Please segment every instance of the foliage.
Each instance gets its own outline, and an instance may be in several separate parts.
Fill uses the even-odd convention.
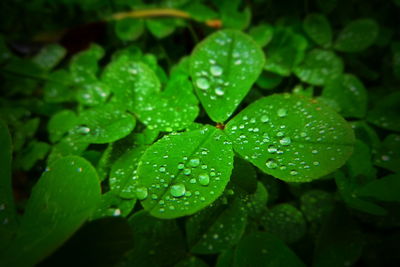
[[[118,0],[7,0],[0,3],[0,266],[237,266],[399,266],[400,259],[396,250],[400,241],[400,92],[400,68],[399,1],[368,1],[316,0],[307,1],[241,0],[170,0],[166,1]]]

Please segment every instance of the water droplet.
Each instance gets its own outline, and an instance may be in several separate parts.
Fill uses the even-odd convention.
[[[280,141],[279,141],[281,145],[287,146],[291,144],[291,138],[289,137],[282,137],[284,138],[280,139]]]
[[[182,184],[174,184],[176,185],[172,185],[170,191],[171,195],[175,197],[180,197],[184,195],[186,191],[186,189],[184,185]]]
[[[210,71],[213,76],[221,76],[223,72],[223,71],[222,67],[221,67],[217,65],[214,65],[210,67]]]
[[[274,159],[269,159],[267,160],[265,165],[269,168],[271,169],[275,169],[278,165],[275,161]]]
[[[314,161],[316,162],[313,162],[314,167],[315,166],[319,166],[320,163],[318,161]]]
[[[278,116],[282,118],[287,116],[287,110],[282,108],[280,109],[278,109],[277,114]]]
[[[319,152],[316,150],[312,150],[312,154],[317,154]]]
[[[295,176],[299,173],[295,170],[291,170],[290,173],[290,175]]]
[[[216,89],[215,87],[215,94],[219,96],[220,96],[224,95],[224,92],[222,88],[221,87],[217,87]]]
[[[184,169],[184,167],[185,167],[183,163],[179,163],[178,166],[179,171],[180,170]]]
[[[263,122],[264,123],[269,122],[270,119],[269,118],[267,115],[263,115],[260,119],[262,123]]]
[[[210,86],[208,79],[204,77],[201,77],[197,79],[196,82],[197,87],[198,87],[203,90],[207,90]]]
[[[268,152],[272,154],[277,152],[277,148],[273,145],[270,145],[267,150]]]
[[[189,166],[195,167],[199,166],[200,162],[201,161],[197,158],[192,158],[194,159],[191,159],[189,163],[191,165]]]
[[[146,187],[138,187],[136,190],[136,195],[139,200],[143,200],[147,198],[148,194],[148,191]]]
[[[200,174],[198,178],[200,184],[204,186],[207,186],[209,184],[210,180],[209,175],[204,173],[205,174]]]
[[[191,169],[187,168],[185,169],[184,169],[183,173],[186,175],[190,175],[191,173]]]
[[[160,167],[159,169],[159,173],[160,172],[162,173],[166,171],[166,168],[164,167]]]
[[[196,183],[196,179],[193,178],[188,181],[192,184],[195,184]]]
[[[390,159],[391,158],[387,155],[382,155],[382,157],[381,157],[383,161],[389,161]]]

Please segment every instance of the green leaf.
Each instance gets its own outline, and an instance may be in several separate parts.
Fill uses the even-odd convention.
[[[359,186],[352,177],[346,177],[344,173],[338,170],[335,174],[335,181],[340,195],[343,199],[346,204],[350,207],[370,214],[381,216],[386,214],[386,210],[378,205],[372,202],[359,198],[356,193]]]
[[[145,28],[144,27],[144,21],[141,19],[130,18],[126,18],[121,20],[116,21],[115,26],[115,32],[118,37],[119,38],[124,41],[131,41],[135,40],[140,37],[143,33]]]
[[[253,218],[258,218],[259,216],[264,210],[267,204],[268,198],[268,192],[265,187],[261,182],[257,182],[257,186],[255,191],[253,194],[249,194],[244,197],[242,197],[242,201],[245,203],[247,210],[248,215]]]
[[[273,26],[269,24],[264,23],[257,26],[253,27],[249,30],[249,34],[257,43],[260,47],[264,47],[265,46],[272,40],[274,32],[274,30]]]
[[[295,66],[294,72],[299,79],[304,82],[314,85],[324,85],[329,81],[338,77],[343,72],[344,66],[342,59],[335,54],[334,52],[326,50],[319,49],[315,49],[308,52],[302,63],[296,67]]]
[[[8,266],[33,266],[56,249],[78,229],[92,213],[96,207],[100,198],[100,184],[95,169],[85,160],[79,157],[66,157],[55,162],[49,166],[33,189],[32,194],[29,200],[24,213],[17,236],[10,245],[3,253],[0,258],[1,265]]]
[[[325,217],[326,217],[330,214],[334,207],[334,199],[332,194],[321,190],[316,189],[305,192],[300,198],[300,208],[305,217],[308,222],[315,223],[322,223]]]
[[[306,230],[306,223],[302,213],[295,207],[290,204],[284,203],[275,206],[265,212],[261,218],[261,224],[264,228],[266,232],[270,233],[276,236],[287,243],[293,243],[300,240],[305,234]]]
[[[384,177],[380,179],[375,180],[365,185],[357,190],[357,194],[362,197],[370,197],[380,201],[393,202],[400,202],[400,197],[399,193],[400,189],[400,174],[393,174]]]
[[[91,220],[112,216],[117,217],[121,216],[124,217],[128,216],[134,208],[136,202],[136,198],[132,199],[122,199],[112,191],[109,191],[101,196],[101,200],[96,210],[92,216]]]
[[[394,172],[400,172],[400,135],[396,134],[389,134],[385,139],[375,155],[374,160],[374,164],[378,166]]]
[[[120,109],[116,105],[110,104],[88,109],[81,112],[78,117],[78,125],[70,131],[70,136],[78,142],[100,144],[112,142],[120,139],[128,135],[134,128],[136,124],[136,121],[134,117]]]
[[[19,153],[15,159],[15,165],[20,169],[26,171],[30,170],[37,162],[37,161],[45,159],[45,158],[47,154],[50,149],[50,145],[44,142],[36,141],[32,141]]]
[[[370,149],[366,144],[361,141],[356,139],[353,153],[346,163],[347,167],[348,174],[352,177],[362,176],[366,179],[375,179],[376,175],[376,171],[373,167],[372,162],[372,157]]]
[[[104,56],[104,50],[100,45],[93,44],[90,48],[75,55],[71,60],[69,68],[73,81],[78,84],[85,84],[86,82],[90,82],[97,79],[97,75],[99,71],[98,61]]]
[[[330,24],[326,16],[321,14],[315,13],[311,13],[304,19],[303,24],[303,28],[304,30],[313,41],[319,45],[324,47],[328,47],[331,45],[332,39],[332,29]]]
[[[222,193],[229,180],[233,165],[233,154],[231,144],[220,130],[207,125],[204,129],[168,135],[158,141],[146,150],[139,163],[137,172],[139,180],[136,190],[138,199],[140,199],[143,206],[151,215],[161,218],[174,218],[192,214],[205,207],[216,200]]]
[[[340,108],[340,113],[345,117],[350,117],[361,118],[365,116],[367,107],[367,92],[362,82],[355,76],[351,74],[343,74],[335,79],[331,80],[325,84],[322,93],[322,97],[327,98],[336,102]]]
[[[65,56],[67,52],[65,48],[59,45],[55,44],[49,44],[42,48],[38,54],[32,59],[34,63],[36,63],[41,69],[46,70],[50,70],[60,63],[60,62]]]
[[[258,78],[256,82],[256,83],[260,88],[265,89],[273,89],[280,85],[283,80],[283,77],[279,75],[272,72],[263,71],[261,74]]]
[[[400,92],[394,92],[384,96],[379,99],[380,100],[375,102],[375,106],[370,110],[368,111],[367,116],[367,121],[381,128],[396,131],[400,131],[400,118],[399,114],[400,110]]]
[[[235,250],[233,249],[228,249],[219,254],[217,261],[215,265],[217,267],[229,267],[234,266],[234,262]]]
[[[191,76],[198,96],[207,113],[214,122],[222,122],[229,118],[246,95],[261,72],[264,61],[264,54],[258,45],[247,35],[235,30],[223,30],[215,33],[209,36],[196,46],[191,56],[190,69]]]
[[[251,12],[250,8],[246,7],[241,11],[239,9],[241,5],[241,0],[219,0],[214,3],[218,8],[220,12],[222,20],[223,27],[230,28],[240,30],[247,28],[250,23],[251,19]]]
[[[177,26],[181,23],[180,20],[171,18],[156,18],[154,19],[149,19],[145,21],[148,29],[156,38],[161,39],[166,37],[172,34],[175,30]]]
[[[243,157],[265,172],[285,181],[294,182],[306,182],[326,175],[343,165],[353,151],[354,133],[345,120],[329,108],[319,104],[316,100],[301,96],[285,94],[278,94],[260,99],[247,107],[226,125],[226,132],[233,142],[234,149]]]
[[[234,162],[234,166],[230,181],[245,191],[249,193],[253,193],[256,191],[257,183],[257,175],[255,170],[253,166],[249,162],[238,157],[235,157]]]
[[[147,65],[141,62],[132,61],[130,57],[121,55],[106,67],[102,80],[109,85],[115,96],[115,101],[121,106],[136,114],[139,119],[150,128],[165,131],[180,130],[188,126],[197,116],[199,111],[197,99],[194,95],[191,84],[188,80],[186,75],[178,73],[172,76],[169,80],[164,91],[160,92],[161,86],[160,82],[155,72]]]
[[[146,149],[143,145],[142,147],[136,147],[130,150],[125,153],[118,159],[114,163],[111,168],[109,182],[111,190],[121,197],[131,199],[136,197],[136,193],[135,189],[137,188],[138,179],[136,170],[139,162],[140,158]]]
[[[177,224],[176,220],[161,220],[153,217],[143,210],[136,213],[128,219],[133,231],[134,243],[134,247],[118,265],[122,267],[137,266],[149,267],[154,266],[172,266],[185,257],[187,253],[184,238]]]
[[[266,70],[278,74],[282,76],[289,76],[295,66],[296,66],[303,60],[305,51],[307,47],[307,40],[301,35],[295,33],[291,30],[287,28],[280,27],[276,29],[272,40],[265,49],[266,62],[264,68]]]
[[[0,234],[2,237],[0,240],[0,251],[7,246],[13,235],[17,227],[16,214],[12,188],[11,171],[12,151],[12,144],[11,137],[8,130],[7,125],[0,119],[0,142],[1,146],[0,153]]]
[[[371,19],[366,18],[364,19],[358,19],[353,21],[346,25],[344,29],[340,32],[334,44],[334,48],[339,51],[346,52],[359,52],[367,48],[373,44],[378,35],[379,31],[379,26],[375,21]]]
[[[108,85],[103,82],[95,80],[94,80],[90,82],[85,82],[84,84],[80,85],[78,91],[77,89],[76,95],[77,101],[82,104],[88,106],[94,106],[99,105],[105,103],[108,98],[110,94],[110,89]]]
[[[190,257],[185,259],[181,261],[175,265],[173,266],[176,267],[208,267],[208,265],[202,260],[201,259],[194,256],[190,256]]]
[[[75,126],[78,124],[78,118],[74,111],[68,110],[63,110],[53,115],[50,119],[47,126],[50,141],[54,143],[58,141],[70,130]]]
[[[360,229],[354,221],[344,209],[336,208],[330,216],[326,220],[316,242],[315,256],[313,266],[320,267],[352,266],[361,255],[363,247],[365,241]]]
[[[214,203],[205,209],[195,214],[186,221],[186,231],[189,245],[191,248],[191,252],[198,254],[213,254],[218,253],[230,248],[239,242],[240,239],[244,232],[247,223],[246,216],[246,211],[239,197],[235,197],[228,205],[220,203],[221,201]]]
[[[72,80],[70,73],[62,69],[61,70],[57,70],[53,72],[48,75],[48,79],[43,88],[44,92],[44,101],[51,103],[56,103],[72,101],[74,97],[74,92],[71,88]]]
[[[280,240],[271,234],[263,232],[255,232],[244,237],[239,243],[236,250],[234,263],[236,267],[255,266],[271,267],[275,266],[298,267],[305,267],[304,263],[299,259],[297,255]]]

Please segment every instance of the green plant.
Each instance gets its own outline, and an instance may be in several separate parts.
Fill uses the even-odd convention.
[[[0,69],[2,93],[0,100],[0,266],[21,266],[97,265],[106,266],[344,266],[392,264],[400,260],[394,250],[400,240],[399,231],[400,96],[396,88],[400,83],[400,38],[396,28],[399,1],[391,1],[382,6],[379,1],[372,1],[356,12],[357,1],[239,1],[150,1],[128,0],[115,1],[35,0],[27,4],[21,1],[6,1],[0,4]],[[16,12],[26,14],[24,18],[15,17]]]

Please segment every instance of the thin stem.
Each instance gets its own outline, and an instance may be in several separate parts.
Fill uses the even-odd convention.
[[[170,17],[176,17],[190,19],[191,17],[189,13],[180,10],[174,9],[148,9],[144,10],[135,10],[126,12],[122,12],[116,13],[111,16],[109,20],[120,20],[126,18],[137,18],[156,17],[161,17],[165,16]]]

